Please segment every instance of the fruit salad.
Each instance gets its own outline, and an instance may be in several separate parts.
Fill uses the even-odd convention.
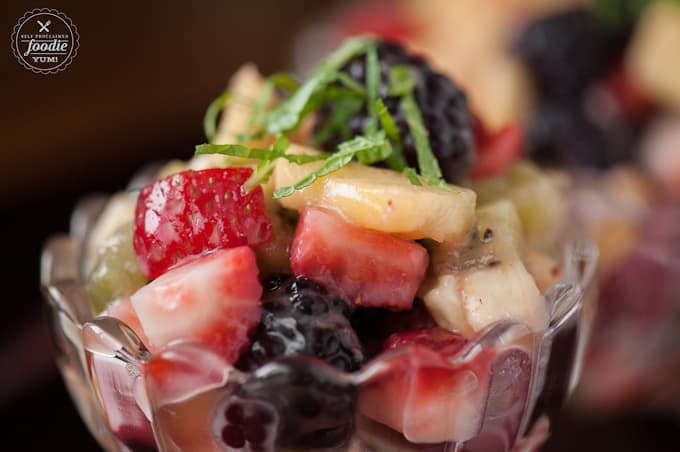
[[[298,59],[303,67],[306,55],[321,42],[332,43],[337,37],[369,32],[391,39],[428,56],[436,68],[455,78],[468,95],[478,123],[499,136],[494,145],[484,146],[485,134],[476,130],[477,162],[471,176],[500,174],[519,152],[541,166],[571,171],[569,186],[576,216],[600,248],[600,316],[582,381],[581,412],[603,413],[643,406],[677,410],[680,393],[669,389],[680,362],[672,351],[680,341],[676,315],[680,302],[673,280],[678,273],[676,238],[669,231],[659,235],[659,229],[672,229],[680,200],[680,68],[674,55],[680,43],[680,3],[661,0],[458,0],[412,0],[376,1],[356,2],[332,15],[323,26],[316,25],[304,33],[298,44]],[[654,283],[627,275],[651,267],[656,268]],[[523,147],[510,145],[518,136],[525,138]]]
[[[560,177],[521,159],[522,133],[513,127],[497,132],[486,130],[468,104],[466,95],[456,82],[431,68],[426,60],[393,43],[362,35],[344,42],[301,80],[284,72],[265,78],[249,63],[232,76],[228,89],[210,104],[204,120],[207,142],[196,147],[194,156],[144,171],[127,189],[106,200],[85,200],[74,213],[72,235],[48,243],[43,259],[43,287],[52,306],[64,378],[93,434],[110,450],[459,450],[476,451],[533,450],[545,440],[557,413],[575,385],[592,316],[588,290],[596,262],[596,251],[567,222],[569,206]],[[479,157],[478,149],[500,148],[504,156],[500,165]]]

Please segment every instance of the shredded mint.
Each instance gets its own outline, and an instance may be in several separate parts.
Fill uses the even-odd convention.
[[[280,137],[271,149],[252,148],[237,144],[224,144],[220,145],[214,144],[202,144],[195,147],[195,155],[210,154],[219,154],[229,156],[263,160],[266,161],[273,161],[279,158],[283,158],[292,163],[299,164],[304,164],[325,159],[327,154],[310,155],[306,154],[288,154],[284,151],[288,148],[288,141],[284,137]],[[284,147],[281,143],[286,143]]]
[[[253,172],[243,185],[243,189],[248,193],[258,186],[267,182],[273,171],[275,166],[275,159],[270,160],[260,160],[258,164],[253,171]],[[281,135],[277,139],[272,145],[270,150],[271,150],[273,154],[285,156],[285,152],[290,144],[288,140],[285,136]]]
[[[204,133],[208,141],[212,141],[216,135],[217,125],[217,119],[220,113],[224,108],[232,97],[232,95],[228,90],[225,91],[210,103],[205,113],[203,123]]]
[[[389,167],[395,170],[401,171],[406,168],[407,164],[403,155],[403,147],[402,140],[395,122],[392,116],[389,112],[381,98],[376,101],[376,109],[381,125],[387,136],[392,143],[392,152],[386,161]]]
[[[322,128],[316,134],[312,140],[311,145],[318,146],[324,143],[336,134],[340,135],[344,141],[349,139],[351,132],[348,125],[349,120],[363,107],[363,99],[350,98],[340,99],[335,103],[328,119]]]
[[[285,72],[280,72],[268,77],[268,81],[276,87],[287,91],[290,93],[294,93],[298,89],[300,85],[298,81],[290,74]]]
[[[294,94],[271,110],[264,119],[265,127],[268,132],[273,134],[284,133],[294,129],[302,121],[304,113],[314,94],[325,87],[334,80],[336,72],[345,64],[356,56],[366,52],[370,47],[375,45],[373,38],[359,37],[348,40],[317,67],[313,71],[309,79],[300,86]]]
[[[402,96],[401,103],[401,107],[414,140],[420,174],[428,184],[441,187],[446,185],[442,178],[442,173],[437,160],[433,153],[430,144],[427,130],[424,124],[422,116],[419,108],[412,93]]]
[[[273,197],[276,199],[292,195],[297,190],[301,190],[313,184],[317,179],[340,169],[346,165],[356,156],[360,153],[373,158],[384,159],[390,151],[389,142],[383,132],[379,132],[371,137],[359,136],[345,142],[338,146],[338,151],[327,157],[323,164],[313,171],[307,176],[293,185],[279,188],[274,193]]]
[[[362,97],[366,96],[366,89],[359,83],[353,79],[343,72],[337,72],[334,77],[340,83],[345,87],[351,91]]]
[[[376,104],[379,94],[378,92],[380,80],[380,68],[378,59],[377,46],[373,45],[367,50],[366,59],[366,80],[367,102],[367,107],[369,115],[369,120],[366,125],[364,132],[368,135],[376,134],[378,127],[378,114]]]
[[[391,67],[389,73],[389,80],[388,95],[397,97],[401,97],[414,91],[416,82],[415,78],[410,68],[404,65],[396,65]]]
[[[422,185],[420,180],[414,168],[408,167],[407,167],[403,169],[403,173],[407,176],[411,184],[419,186]]]

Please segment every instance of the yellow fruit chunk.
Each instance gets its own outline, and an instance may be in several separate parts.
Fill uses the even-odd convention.
[[[411,239],[432,239],[438,242],[450,242],[459,243],[465,239],[474,223],[476,196],[473,190],[452,186],[452,192],[424,185],[413,185],[404,174],[390,170],[351,163],[339,170],[318,179],[310,186],[279,200],[282,206],[299,211],[308,206],[321,206],[337,211],[354,224],[370,229],[394,234]],[[293,185],[323,164],[319,162],[302,165],[291,164],[281,159],[275,164],[274,179],[276,188]]]
[[[626,56],[626,68],[632,78],[644,91],[658,102],[680,112],[680,46],[680,6],[671,2],[652,2],[646,9],[640,21],[637,26]]]

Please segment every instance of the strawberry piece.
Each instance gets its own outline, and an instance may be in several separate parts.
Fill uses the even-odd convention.
[[[475,119],[475,136],[477,147],[477,159],[470,173],[471,179],[480,179],[500,176],[504,174],[507,168],[512,162],[521,158],[523,145],[523,131],[520,122],[511,122],[495,133],[488,131],[479,119]]]
[[[340,292],[355,304],[368,307],[383,307],[398,310],[411,309],[416,292],[424,277],[428,262],[426,249],[414,242],[376,231],[370,230],[351,224],[339,215],[329,210],[318,208],[306,208],[301,215],[291,247],[291,268],[296,276],[303,275],[322,284],[331,290]]]
[[[103,316],[107,316],[117,318],[123,322],[134,331],[145,346],[151,351],[156,351],[153,349],[149,348],[149,341],[142,328],[138,317],[132,306],[130,299],[129,297],[117,300],[110,304],[100,315]]]
[[[246,194],[242,186],[253,171],[249,168],[215,168],[199,171],[184,171],[153,182],[142,189],[138,199],[135,217],[134,248],[141,269],[148,278],[155,278],[188,256],[197,255],[210,250],[248,245],[255,246],[268,242],[272,237],[272,226],[265,210],[262,188],[258,187]]]
[[[390,352],[378,358],[383,374],[361,388],[358,403],[360,413],[403,434],[407,440],[417,443],[433,443],[449,441],[464,441],[476,436],[481,428],[490,379],[489,367],[494,355],[493,349],[481,348],[472,358],[453,365],[450,359],[459,352],[466,342],[465,338],[461,335],[437,328],[405,333],[395,333],[384,345]]]
[[[99,400],[106,414],[106,420],[109,427],[118,440],[122,442],[133,450],[144,450],[152,448],[155,444],[151,424],[140,408],[135,397],[135,385],[139,384],[137,375],[129,369],[127,364],[119,359],[93,353],[88,355],[88,360],[93,377],[96,383]],[[142,330],[139,320],[128,298],[123,298],[112,303],[100,315],[114,317],[122,321],[133,330],[146,346],[148,341]]]
[[[626,117],[635,122],[642,122],[654,112],[655,108],[654,101],[630,78],[622,64],[618,66],[606,76],[603,81],[604,88],[614,99],[618,107]]]
[[[198,341],[220,355],[230,364],[235,362],[242,350],[249,343],[249,333],[260,321],[262,310],[260,303],[262,288],[258,279],[258,270],[253,251],[246,246],[225,250],[220,250],[196,258],[173,268],[139,290],[131,296],[131,301],[151,348],[160,348],[177,339],[186,339]]]
[[[135,385],[142,383],[137,381],[138,376],[131,372],[126,363],[118,359],[92,353],[89,357],[89,366],[97,385],[97,396],[106,415],[106,421],[114,436],[132,450],[151,450],[155,443],[151,425],[145,414],[141,410],[135,398]]]
[[[414,33],[415,29],[414,25],[407,20],[407,17],[391,4],[373,4],[363,5],[349,10],[341,16],[338,21],[340,30],[344,37],[366,34],[370,34],[375,35],[389,41],[398,42],[402,42]]]

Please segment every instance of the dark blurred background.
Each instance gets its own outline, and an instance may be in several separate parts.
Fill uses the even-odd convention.
[[[290,67],[294,40],[300,31],[344,2],[325,0],[290,0],[204,1],[192,6],[160,1],[100,3],[73,0],[37,4],[23,1],[0,5],[0,37],[6,48],[0,53],[0,118],[1,155],[0,176],[1,230],[5,253],[0,340],[0,424],[4,433],[2,444],[21,444],[20,450],[66,449],[74,451],[99,449],[81,422],[63,386],[53,361],[44,307],[39,288],[39,253],[48,235],[67,231],[70,211],[81,195],[93,192],[112,192],[124,187],[132,173],[147,162],[160,159],[190,157],[194,145],[203,141],[201,122],[206,105],[225,88],[229,75],[244,62],[254,60],[264,74]],[[680,434],[677,424],[664,416],[639,414],[587,420],[567,417],[556,431],[545,451],[590,450],[644,451],[649,450],[680,450]],[[12,54],[9,42],[13,26],[26,11],[38,7],[55,8],[67,14],[79,29],[80,47],[77,57],[68,69],[55,75],[36,75],[21,67]]]

